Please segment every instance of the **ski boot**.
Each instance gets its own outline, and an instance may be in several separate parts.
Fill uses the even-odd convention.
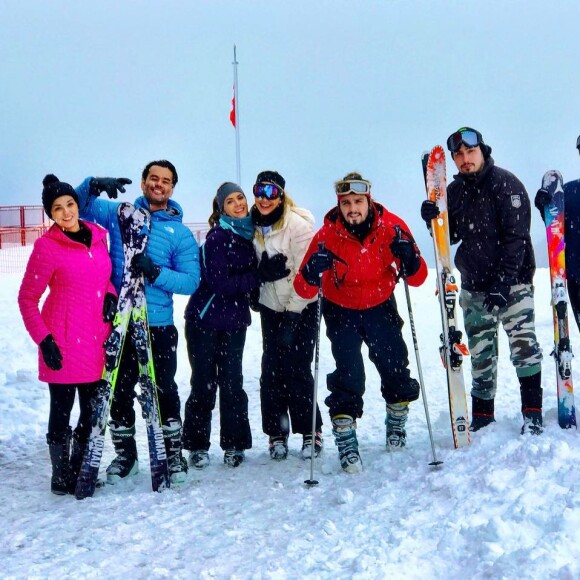
[[[524,419],[524,423],[521,430],[521,434],[529,433],[533,435],[540,435],[543,431],[542,408],[543,391],[541,387],[541,372],[527,377],[519,377],[522,407],[522,414]]]
[[[226,466],[234,468],[239,466],[240,464],[244,462],[245,458],[245,454],[243,450],[225,450],[224,455],[224,463]]]
[[[269,449],[270,457],[275,460],[279,461],[287,459],[288,454],[288,444],[287,442],[288,438],[287,434],[282,436],[272,437],[269,438]]]
[[[303,435],[303,441],[302,448],[300,453],[300,457],[304,460],[311,459],[312,453],[312,434],[308,433]],[[316,432],[314,439],[314,457],[317,458],[322,451],[323,447],[323,440],[321,432]]]
[[[49,434],[46,435],[52,467],[51,486],[51,492],[56,495],[65,495],[69,493],[69,472],[70,468],[69,463],[70,427],[64,436],[56,436]]]
[[[182,425],[180,419],[168,419],[166,424],[163,425],[163,433],[167,455],[168,470],[170,477],[171,484],[178,484],[183,483],[186,479],[188,468],[187,462],[182,455],[181,448],[181,443]]]
[[[204,450],[195,450],[190,452],[188,459],[188,465],[193,468],[201,470],[209,466],[210,460],[208,451]]]
[[[386,404],[387,411],[385,420],[386,430],[386,446],[388,451],[395,451],[402,450],[406,444],[406,432],[405,427],[409,411],[409,402]]]
[[[343,470],[349,473],[358,473],[362,471],[362,461],[358,449],[358,443],[356,435],[356,423],[352,417],[348,415],[337,415],[332,418],[333,434],[338,449],[341,466]]]
[[[135,437],[135,424],[131,427],[124,427],[112,421],[110,423],[110,430],[113,444],[117,455],[106,469],[107,479],[107,483],[112,484],[117,484],[120,480],[138,473],[139,472],[137,452]]]
[[[495,421],[494,412],[494,399],[485,400],[477,397],[472,396],[472,410],[470,427],[470,431],[473,432],[477,431],[487,426]]]
[[[522,411],[524,423],[521,429],[521,434],[541,435],[543,432],[543,426],[542,413],[541,409],[528,408]]]

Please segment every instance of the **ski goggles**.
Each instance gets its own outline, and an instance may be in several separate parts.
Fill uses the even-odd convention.
[[[461,128],[447,138],[447,147],[450,152],[453,153],[457,152],[460,148],[462,144],[469,148],[472,148],[478,146],[482,143],[482,136],[478,131],[468,128]]]
[[[256,183],[253,187],[253,193],[255,197],[260,197],[265,198],[269,200],[275,200],[282,197],[284,190],[277,185],[272,183],[262,182],[264,183]]]
[[[370,181],[362,180],[346,180],[337,182],[335,186],[336,195],[339,196],[346,195],[352,193],[362,195],[370,195],[371,185]]]

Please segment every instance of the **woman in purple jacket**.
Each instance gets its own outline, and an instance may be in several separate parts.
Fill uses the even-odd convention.
[[[188,461],[191,467],[201,469],[209,465],[209,454],[212,412],[215,406],[217,388],[220,387],[220,445],[224,452],[224,464],[235,468],[245,460],[244,451],[253,445],[248,416],[248,399],[243,387],[242,360],[247,328],[251,322],[250,295],[259,288],[261,281],[285,275],[284,258],[266,260],[259,270],[252,242],[254,228],[248,212],[247,200],[240,186],[226,181],[218,189],[213,202],[213,212],[209,219],[211,229],[201,250],[201,280],[199,288],[191,297],[186,309],[185,332],[189,358],[192,370],[191,393],[186,403],[183,430],[183,448],[190,450]]]
[[[42,203],[47,214],[55,222],[45,234],[36,241],[19,291],[18,302],[25,326],[31,337],[39,347],[39,380],[48,383],[50,395],[50,409],[47,438],[52,466],[51,491],[58,495],[73,493],[91,426],[92,404],[104,366],[104,342],[111,330],[111,321],[115,313],[117,300],[114,288],[110,281],[111,263],[107,246],[107,231],[95,224],[79,221],[78,195],[69,184],[60,181],[53,175],[47,175],[43,181]],[[80,415],[71,440],[70,417],[77,389],[79,394]],[[41,311],[38,304],[47,287],[49,292]]]

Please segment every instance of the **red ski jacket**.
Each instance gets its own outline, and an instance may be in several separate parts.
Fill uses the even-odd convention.
[[[362,242],[346,230],[340,216],[338,208],[334,208],[326,214],[322,228],[315,234],[301,264],[300,271],[311,256],[318,248],[319,242],[324,242],[326,248],[342,259],[345,263],[335,260],[333,268],[322,275],[322,289],[324,297],[335,304],[349,309],[362,310],[374,307],[386,301],[392,295],[398,279],[399,260],[393,256],[389,246],[395,237],[395,226],[399,226],[402,230],[410,235],[410,230],[404,221],[373,201],[374,219],[370,232]],[[298,294],[305,298],[311,298],[317,295],[317,287],[309,285],[300,272],[295,278],[294,287]],[[420,286],[426,279],[428,272],[426,263],[421,256],[421,265],[416,273],[408,278],[409,285]]]

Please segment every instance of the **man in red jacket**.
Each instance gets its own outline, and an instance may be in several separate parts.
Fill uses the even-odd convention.
[[[405,428],[409,402],[418,399],[419,383],[409,375],[408,352],[401,332],[402,320],[399,316],[393,292],[399,277],[405,275],[410,285],[420,286],[427,278],[427,267],[405,222],[371,199],[371,183],[356,173],[350,173],[335,184],[338,205],[326,214],[323,226],[313,238],[294,283],[295,290],[305,299],[315,296],[320,282],[324,298],[322,310],[337,369],[326,378],[330,395],[326,398],[342,468],[348,472],[359,472],[362,468],[356,435],[356,419],[362,417],[365,373],[361,349],[363,340],[368,347],[370,360],[374,363],[381,378],[381,392],[387,404],[386,427],[387,450],[402,448],[406,442]]]

